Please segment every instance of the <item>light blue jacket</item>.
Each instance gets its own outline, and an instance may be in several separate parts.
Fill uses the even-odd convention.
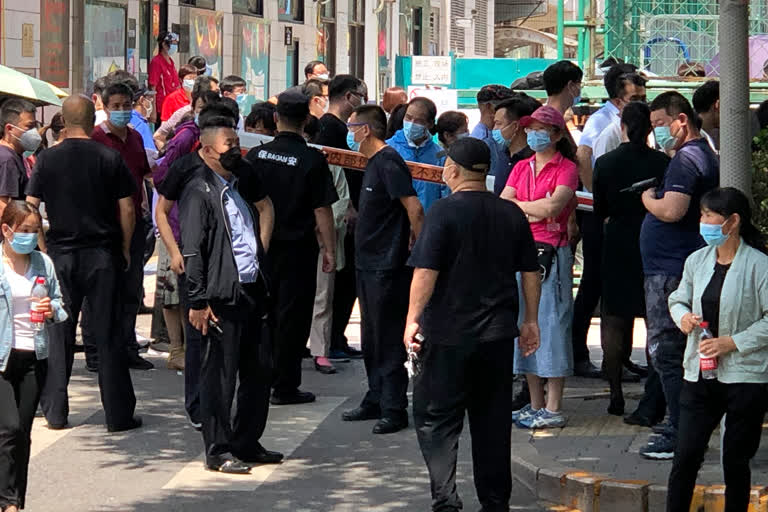
[[[0,371],[5,371],[12,348],[13,336],[13,320],[12,295],[10,286],[5,276],[5,264],[0,257]],[[52,261],[48,256],[38,251],[33,251],[30,255],[31,274],[36,277],[45,276],[54,315],[52,322],[63,322],[69,317],[63,307],[61,291]],[[48,329],[49,321],[44,329],[35,334],[35,352],[38,360],[48,359]]]
[[[719,358],[718,371],[718,380],[724,383],[768,383],[768,256],[746,244],[742,239],[734,259],[726,275],[721,293],[719,317],[719,336],[731,336],[738,349]],[[685,314],[690,313],[702,316],[701,298],[714,273],[716,261],[716,247],[705,247],[691,254],[686,261],[682,280],[677,290],[670,295],[668,302],[672,318],[679,327]],[[685,381],[697,382],[699,377],[699,356],[698,352],[700,329],[695,329],[688,337],[683,364]]]
[[[406,138],[402,129],[397,131],[393,137],[385,142],[395,149],[404,160],[414,162],[428,164],[443,167],[446,157],[437,155],[445,151],[430,138],[423,146],[417,147],[411,145]],[[425,212],[426,212],[433,202],[441,198],[450,195],[450,189],[445,185],[417,180],[413,180],[413,185],[416,192]]]

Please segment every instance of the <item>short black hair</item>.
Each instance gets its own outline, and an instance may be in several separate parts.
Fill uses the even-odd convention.
[[[667,115],[674,117],[682,113],[686,115],[691,123],[697,123],[697,117],[689,101],[683,95],[676,91],[668,91],[656,97],[650,105],[650,111],[664,110]]]
[[[506,86],[495,84],[490,84],[482,87],[477,93],[476,98],[478,104],[491,103],[497,103],[513,97],[515,93],[513,90]]]
[[[403,121],[407,108],[408,103],[404,103],[398,105],[392,109],[387,123],[386,136],[386,140],[392,138],[397,132],[403,128]]]
[[[447,111],[440,115],[436,124],[436,129],[439,140],[444,143],[446,142],[444,135],[447,133],[454,133],[463,126],[468,125],[468,119],[465,113],[454,111]]]
[[[519,120],[534,113],[542,104],[534,98],[523,93],[519,93],[518,96],[504,101],[496,107],[496,111],[504,109],[506,119],[511,122]]]
[[[218,92],[209,90],[207,91],[200,91],[197,95],[193,93],[192,98],[191,107],[192,105],[192,113],[198,101],[198,100],[202,99],[204,105],[215,103],[220,101],[221,97]]]
[[[102,102],[106,105],[108,104],[111,97],[117,95],[122,95],[126,96],[130,101],[133,105],[133,92],[130,87],[126,84],[122,82],[116,82],[108,85],[102,94]]]
[[[696,112],[701,113],[709,112],[710,110],[719,99],[719,93],[720,85],[718,80],[710,80],[701,85],[694,93],[692,98],[693,102],[693,107]]]
[[[314,68],[319,65],[325,65],[325,63],[321,61],[317,60],[312,60],[314,61],[311,61],[305,66],[304,71],[305,77],[307,77],[312,74],[314,73]]]
[[[5,126],[8,124],[18,124],[21,114],[25,112],[34,114],[36,113],[36,109],[35,105],[28,101],[23,99],[12,98],[4,102],[0,110],[0,121],[2,122],[2,126],[0,126],[0,136],[4,134]]]
[[[616,81],[614,95],[611,97],[616,98],[622,95],[625,89],[627,84],[633,84],[638,87],[645,87],[648,81],[638,73],[632,72],[634,73],[626,73],[619,76]]]
[[[107,85],[114,83],[121,82],[127,85],[131,90],[133,96],[139,89],[139,85],[138,81],[134,75],[127,71],[122,69],[118,69],[111,72],[106,77],[107,81]],[[103,88],[102,91],[103,94]]]
[[[191,93],[192,99],[192,104],[194,108],[195,99],[200,97],[206,93],[212,91],[212,83],[218,83],[218,80],[209,76],[203,75],[197,77]]]
[[[245,127],[254,128],[260,121],[265,129],[273,131],[278,130],[274,119],[274,115],[276,112],[276,108],[272,103],[266,102],[258,102],[252,106],[251,111],[245,120]]]
[[[200,56],[193,56],[188,60],[188,64],[195,68],[197,70],[197,74],[200,75],[204,74],[206,71],[207,63],[204,57]]]
[[[652,129],[650,118],[650,108],[644,102],[631,102],[623,108],[621,116],[621,123],[627,127],[627,135],[630,142],[636,145],[642,146],[647,145],[647,138]]]
[[[97,96],[101,97],[104,91],[109,84],[109,80],[107,76],[102,76],[95,80],[93,84],[93,89],[92,94],[96,94]]]
[[[373,136],[381,141],[385,140],[387,125],[386,113],[384,111],[379,105],[369,105],[365,104],[356,108],[354,112],[356,115],[357,122],[361,122],[366,123],[369,127]]]
[[[245,87],[246,83],[244,79],[239,76],[233,75],[229,75],[220,81],[219,87],[222,92],[233,92],[235,88],[240,87]]]
[[[352,75],[344,74],[337,75],[330,81],[329,88],[329,99],[333,101],[344,96],[349,92],[358,92],[362,84],[362,80]]]
[[[408,104],[408,107],[415,104],[421,104],[427,111],[427,116],[431,121],[434,126],[437,114],[437,108],[435,104],[431,99],[424,97],[418,97],[418,96],[411,99]]]
[[[229,114],[232,118],[236,125],[239,121],[240,117],[239,107],[236,101],[230,98],[225,97],[221,96],[217,103],[222,105],[228,110]]]
[[[580,82],[583,77],[583,71],[575,64],[567,60],[563,60],[555,63],[546,68],[543,74],[543,80],[548,97],[561,93],[570,82]]]
[[[233,118],[231,110],[223,101],[206,104],[200,112],[198,120],[199,126],[201,131],[213,128],[236,128],[236,118]]]
[[[635,73],[637,69],[636,65],[624,63],[619,63],[611,66],[605,73],[603,79],[604,86],[608,94],[610,99],[616,99],[621,92],[621,90],[617,91],[617,82],[621,76],[630,73]]]
[[[318,79],[309,79],[301,86],[302,92],[311,99],[317,96],[322,96],[323,88],[328,86],[328,82]]]

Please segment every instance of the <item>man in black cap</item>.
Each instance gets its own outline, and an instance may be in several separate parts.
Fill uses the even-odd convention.
[[[309,119],[309,98],[299,91],[289,90],[278,96],[277,113],[278,134],[272,142],[252,149],[246,157],[260,174],[267,195],[272,199],[275,213],[275,224],[269,253],[270,275],[273,282],[272,297],[275,302],[275,334],[276,366],[271,403],[276,404],[294,404],[311,402],[316,399],[312,393],[300,391],[302,357],[310,332],[316,287],[316,275],[318,263],[318,245],[323,254],[323,272],[330,272],[335,269],[335,230],[331,206],[338,198],[325,156],[318,150],[307,146],[303,136],[305,126]]]
[[[489,148],[480,140],[465,137],[450,147],[443,171],[443,179],[453,194],[432,204],[408,263],[414,270],[404,343],[423,360],[422,371],[414,378],[413,411],[419,443],[430,474],[434,510],[457,511],[463,507],[455,485],[458,440],[467,411],[472,439],[475,486],[483,511],[508,511],[511,488],[511,454],[513,345],[517,336],[520,351],[530,356],[538,347],[540,337],[537,322],[540,282],[536,249],[526,217],[518,207],[497,197],[484,187],[491,160]],[[519,288],[522,292],[525,314],[518,331]],[[414,338],[419,332],[424,337],[421,343]]]

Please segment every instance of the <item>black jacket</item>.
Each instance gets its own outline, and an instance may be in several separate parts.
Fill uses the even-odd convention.
[[[207,169],[202,173],[196,176],[185,186],[179,201],[179,217],[181,228],[182,249],[184,260],[189,303],[192,309],[202,309],[210,303],[232,306],[236,305],[240,290],[239,274],[232,248],[229,219],[226,213],[223,198],[227,188],[211,169]],[[263,270],[265,266],[265,255],[260,239],[258,213],[249,204],[258,243],[259,277],[264,280],[265,289],[269,290],[269,284]]]

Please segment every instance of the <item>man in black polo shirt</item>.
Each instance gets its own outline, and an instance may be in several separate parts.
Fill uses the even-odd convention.
[[[42,200],[46,203],[50,226],[47,236],[48,251],[53,261],[61,286],[69,317],[65,322],[49,327],[53,338],[50,347],[47,378],[41,395],[41,406],[51,429],[66,428],[69,411],[67,389],[73,362],[76,328],[84,298],[89,302],[90,324],[98,350],[98,378],[107,426],[110,433],[140,427],[142,419],[133,417],[136,401],[125,353],[124,339],[119,336],[120,306],[120,275],[130,265],[130,247],[136,219],[132,196],[135,190],[135,183],[120,154],[114,150],[90,139],[95,115],[94,104],[83,96],[71,96],[64,102],[62,111],[67,137],[58,145],[41,153],[27,190],[27,201],[38,206]]]
[[[413,411],[419,443],[430,474],[434,510],[457,511],[462,508],[455,484],[457,449],[465,412],[468,412],[472,442],[475,485],[483,511],[508,510],[511,490],[511,454],[513,347],[517,336],[521,351],[528,356],[538,348],[538,307],[540,287],[536,247],[526,217],[518,207],[486,191],[485,178],[491,163],[490,150],[482,140],[465,138],[450,147],[442,178],[452,190],[452,196],[436,201],[429,211],[408,263],[415,268],[404,341],[419,353],[423,370],[414,380]],[[526,317],[518,331],[519,302],[516,272],[520,272]],[[414,338],[420,332],[426,340],[420,345]]]
[[[272,142],[252,149],[246,157],[259,173],[266,193],[272,200],[275,212],[275,224],[269,256],[276,321],[275,343],[276,357],[275,378],[271,403],[276,404],[292,404],[312,402],[316,399],[312,393],[300,391],[302,354],[309,338],[314,302],[318,261],[318,237],[324,259],[322,271],[329,272],[335,269],[335,231],[331,206],[338,198],[325,156],[316,149],[308,147],[302,135],[309,118],[309,98],[299,91],[289,90],[278,96],[277,113],[278,134]]]
[[[419,234],[423,220],[423,210],[412,184],[411,174],[402,157],[384,142],[386,134],[386,117],[383,109],[374,105],[365,105],[357,108],[350,118],[348,126],[355,142],[360,144],[360,152],[369,159],[363,179],[355,241],[358,295],[361,309],[361,337],[369,389],[360,406],[343,414],[341,419],[348,421],[379,419],[373,430],[374,434],[394,433],[408,426],[406,397],[408,378],[404,365],[406,353],[401,340],[406,318],[408,297],[412,271],[406,266],[411,238]]]
[[[345,267],[337,273],[335,280],[332,313],[330,360],[342,360],[349,357],[356,358],[362,357],[362,352],[349,346],[345,333],[357,296],[355,275],[354,226],[359,206],[360,192],[364,173],[353,169],[343,169],[350,193],[351,203],[347,217],[347,229],[344,242],[345,258]],[[318,131],[313,142],[319,145],[349,150],[346,139],[348,131],[346,123],[355,108],[367,102],[367,88],[365,83],[352,75],[336,75],[329,84],[329,111],[320,118]]]
[[[4,103],[0,112],[0,122],[2,122],[2,139],[0,139],[0,214],[6,203],[13,199],[24,199],[26,186],[28,181],[26,167],[22,157],[24,151],[37,151],[42,139],[38,132],[35,118],[36,108],[33,104],[25,100],[17,99],[11,99]]]

